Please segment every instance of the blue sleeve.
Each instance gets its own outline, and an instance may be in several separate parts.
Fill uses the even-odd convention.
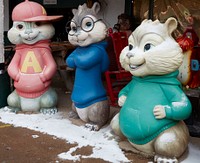
[[[102,58],[101,49],[95,47],[91,47],[93,48],[85,49],[85,50],[81,52],[82,54],[77,57],[75,61],[75,62],[77,66],[78,67],[84,69],[89,69],[97,64],[101,62]],[[80,51],[78,52],[80,53]]]
[[[104,72],[108,70],[110,62],[109,59],[108,55],[105,49],[103,52],[103,57],[102,68],[102,72]]]
[[[71,53],[66,59],[66,63],[68,67],[72,68],[76,68],[76,66],[74,56],[75,51]]]

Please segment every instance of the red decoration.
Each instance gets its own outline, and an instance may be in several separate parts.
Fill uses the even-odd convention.
[[[200,75],[200,71],[195,71],[191,69],[191,61],[194,60],[198,60],[196,61],[200,62],[200,47],[198,43],[199,41],[199,39],[196,33],[192,27],[188,27],[181,37],[177,38],[176,41],[178,42],[184,53],[184,60],[182,65],[179,69],[179,73],[183,75],[183,74],[185,75],[184,80],[179,76],[179,78],[182,84],[189,87],[190,88],[196,88],[200,86],[200,79],[199,81]]]
[[[194,43],[193,42],[190,38],[183,36],[180,37],[176,39],[178,40],[176,40],[179,44],[183,51],[184,52],[189,50],[193,48],[194,47]]]

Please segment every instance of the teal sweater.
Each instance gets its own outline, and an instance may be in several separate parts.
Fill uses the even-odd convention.
[[[141,78],[142,77],[133,77],[132,81],[125,87],[120,91],[119,96],[123,95],[128,96],[123,106],[120,111],[120,128],[122,132],[132,143],[139,144],[145,144],[157,137],[161,132],[177,124],[179,120],[183,120],[189,117],[191,110],[191,104],[187,97],[182,90],[180,83],[177,79],[178,71],[169,74],[161,76],[149,76]],[[153,112],[153,110],[156,105],[161,105],[165,106],[166,116],[164,119],[155,119]]]

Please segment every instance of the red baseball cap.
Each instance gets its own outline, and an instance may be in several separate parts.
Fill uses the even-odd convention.
[[[62,15],[56,16],[47,16],[46,10],[45,10],[43,6],[38,3],[29,1],[30,0],[25,0],[25,2],[20,3],[16,6],[15,7],[12,12],[12,20],[15,21],[36,22],[34,21],[53,21],[61,19],[63,17]]]

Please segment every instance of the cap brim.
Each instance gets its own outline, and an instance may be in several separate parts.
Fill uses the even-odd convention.
[[[29,18],[23,20],[21,21],[29,22],[33,22],[38,21],[36,22],[41,21],[56,21],[61,19],[64,17],[61,15],[59,16],[40,16]]]

